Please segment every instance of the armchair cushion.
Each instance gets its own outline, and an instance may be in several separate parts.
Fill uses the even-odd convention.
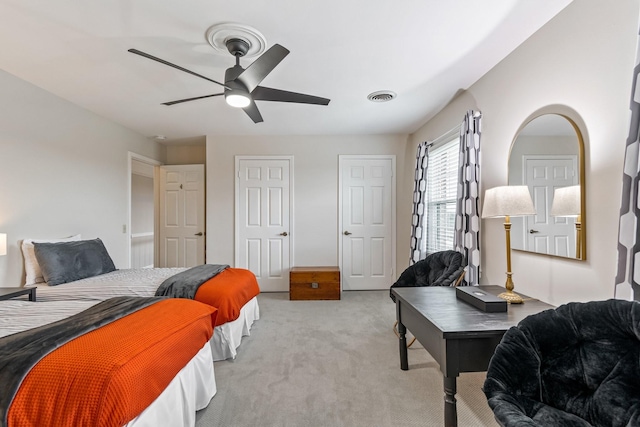
[[[625,426],[640,425],[640,302],[609,300],[584,303],[571,303],[527,317],[516,326],[508,330],[492,357],[483,390],[498,422],[504,426]]]

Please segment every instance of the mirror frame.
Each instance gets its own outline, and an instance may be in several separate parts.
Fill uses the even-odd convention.
[[[557,106],[540,109],[528,117],[519,127],[510,145],[507,161],[507,182],[512,185],[509,181],[509,171],[511,160],[511,154],[518,137],[528,124],[539,117],[547,115],[557,115],[567,120],[574,130],[576,134],[578,145],[578,180],[580,187],[581,228],[580,243],[580,257],[573,258],[560,255],[546,254],[525,249],[513,248],[511,249],[521,252],[569,260],[574,260],[585,261],[587,258],[587,228],[586,201],[585,158],[585,142],[583,134],[580,127],[572,117],[565,113],[558,111],[560,106]],[[574,111],[572,116],[580,117]],[[561,109],[567,110],[563,105]]]

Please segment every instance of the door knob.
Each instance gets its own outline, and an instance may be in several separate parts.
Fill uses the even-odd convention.
[[[352,233],[348,231],[344,231],[343,235],[344,234],[346,236],[348,236],[352,234]]]
[[[286,231],[279,234],[281,236],[287,236],[288,234]]]
[[[195,233],[195,236],[203,236],[203,233],[201,232],[197,232],[199,233]]]
[[[538,230],[530,229],[529,232],[531,234],[539,233],[539,232]]]

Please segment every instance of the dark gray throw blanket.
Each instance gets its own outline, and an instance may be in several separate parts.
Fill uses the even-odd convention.
[[[155,294],[157,296],[165,296],[173,298],[177,298],[194,299],[198,288],[205,282],[229,267],[229,265],[209,264],[203,264],[205,265],[195,266],[168,278],[160,285]]]
[[[0,383],[2,388],[0,392],[0,414],[3,426],[7,426],[7,414],[11,403],[20,385],[32,367],[48,354],[71,340],[163,299],[155,297],[146,298],[136,297],[115,297],[99,303],[73,316],[43,326],[0,338]]]

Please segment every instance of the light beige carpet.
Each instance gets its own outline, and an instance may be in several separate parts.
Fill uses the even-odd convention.
[[[399,366],[398,341],[391,328],[395,320],[395,306],[388,296],[388,291],[343,292],[341,301],[288,301],[288,293],[266,293],[258,296],[262,318],[253,325],[251,337],[244,337],[236,360],[214,362],[218,391],[208,407],[198,413],[197,426],[255,427],[260,426],[287,427],[332,427],[443,426],[443,393],[442,377],[438,365],[417,341],[409,350],[409,371],[402,371]],[[481,389],[486,373],[466,373],[458,378],[458,426],[497,426]]]

